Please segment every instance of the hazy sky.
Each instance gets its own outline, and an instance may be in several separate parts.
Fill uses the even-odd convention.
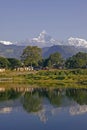
[[[76,37],[83,38],[87,40],[87,0],[0,0],[0,40],[4,40],[15,41],[26,40],[24,39],[29,38],[36,37],[42,30],[46,30],[54,39],[64,40],[72,36],[72,37]]]

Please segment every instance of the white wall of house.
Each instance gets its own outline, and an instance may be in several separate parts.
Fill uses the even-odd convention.
[[[5,72],[5,68],[0,68],[0,72]]]
[[[21,67],[14,69],[17,71],[32,71],[33,69],[34,68],[30,66],[28,67]]]

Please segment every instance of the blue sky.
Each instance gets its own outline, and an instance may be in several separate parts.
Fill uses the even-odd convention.
[[[87,0],[0,0],[0,40],[2,40],[17,41],[26,40],[24,39],[29,38],[36,37],[42,30],[46,30],[49,34],[53,36],[54,39],[65,40],[70,37],[76,37],[83,38],[87,40]]]

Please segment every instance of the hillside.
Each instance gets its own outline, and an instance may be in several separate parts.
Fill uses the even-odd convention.
[[[75,54],[80,51],[87,52],[87,48],[75,48],[74,46],[70,46],[58,45],[53,45],[55,46],[47,47],[42,48],[42,55],[44,58],[49,57],[49,55],[55,52],[57,52],[62,53],[60,54],[64,57],[62,58],[67,58]],[[24,46],[20,46],[12,45],[8,45],[0,44],[0,56],[8,57],[11,58],[15,58],[20,59],[21,53],[22,55],[23,49],[26,47]]]
[[[87,52],[87,48],[75,48],[74,46],[70,46],[58,45],[54,45],[54,46],[43,48],[43,56],[44,58],[49,57],[49,55],[55,52],[57,52],[61,53],[61,54],[63,58],[67,58],[70,57],[78,52],[82,51],[83,52]]]
[[[22,52],[25,47],[23,46],[9,45],[0,44],[0,56],[12,58],[18,58],[19,60],[21,53],[22,55]]]

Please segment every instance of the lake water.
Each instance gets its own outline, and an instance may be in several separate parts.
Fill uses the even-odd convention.
[[[29,89],[31,90],[26,89],[26,91],[14,90],[13,89],[4,91],[4,88],[0,93],[0,130],[87,130],[87,90],[85,89],[51,89],[53,88],[49,89],[43,88],[45,89],[40,89],[36,88],[38,89]]]

